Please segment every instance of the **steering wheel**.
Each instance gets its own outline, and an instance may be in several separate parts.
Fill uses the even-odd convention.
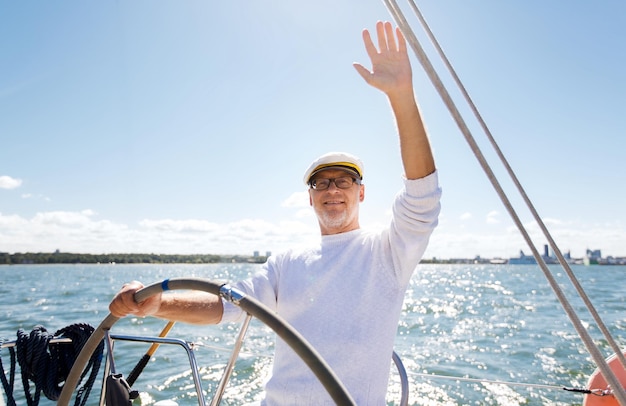
[[[137,291],[134,298],[137,302],[141,302],[154,295],[167,290],[199,290],[219,296],[236,305],[249,314],[258,319],[269,327],[295,351],[311,370],[322,384],[335,403],[339,405],[356,405],[344,386],[329,366],[303,336],[284,320],[269,309],[259,301],[231,287],[227,284],[200,278],[171,278],[155,283]],[[79,353],[67,378],[57,403],[58,406],[68,406],[70,399],[80,380],[80,376],[93,352],[104,337],[104,331],[109,330],[120,319],[109,313],[101,323],[94,331]]]

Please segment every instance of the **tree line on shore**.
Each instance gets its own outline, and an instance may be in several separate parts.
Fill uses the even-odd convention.
[[[210,254],[193,254],[189,255],[179,254],[125,254],[121,253],[113,254],[95,254],[67,253],[58,251],[53,253],[14,253],[12,254],[0,252],[0,265],[31,264],[98,264],[106,263],[129,264],[164,264],[173,263],[206,264],[226,262],[251,262],[256,263],[265,261],[267,257],[233,256],[225,256]]]

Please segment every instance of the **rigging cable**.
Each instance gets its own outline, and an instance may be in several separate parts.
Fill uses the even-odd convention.
[[[599,396],[606,396],[613,393],[610,389],[593,389],[574,387],[569,387],[552,385],[517,382],[476,378],[462,377],[445,375],[441,375],[424,373],[408,372],[408,375],[423,378],[434,379],[451,380],[461,382],[467,382],[484,384],[503,385],[513,387],[521,387],[529,389],[540,389],[557,390]]]
[[[492,384],[522,387],[540,389],[561,390],[565,389],[561,386],[542,384],[538,384],[506,381],[464,377],[453,376],[424,373],[408,372],[408,375],[424,378],[436,379],[451,380],[463,382],[469,382],[485,384]]]
[[[626,405],[626,392],[621,384],[594,343],[575,311],[569,302],[535,246],[488,163],[442,82],[420,44],[395,0],[383,0],[389,11],[407,39],[421,64],[456,122],[473,152],[511,217],[527,243],[544,274],[591,356],[609,384],[615,391],[615,395],[621,405]],[[559,250],[509,166],[504,159],[504,163],[523,197],[548,240],[562,265],[589,309],[598,323],[623,365],[626,365],[622,352],[610,335],[573,274]],[[504,158],[483,121],[479,118],[482,125],[501,159]],[[412,0],[408,0],[421,21],[425,24],[417,7]],[[453,74],[467,100],[469,97],[455,74]],[[469,102],[474,113],[479,114],[473,103]],[[442,56],[449,69],[452,69],[446,58]],[[440,54],[443,55],[441,48],[436,45]],[[435,37],[430,32],[431,40]]]

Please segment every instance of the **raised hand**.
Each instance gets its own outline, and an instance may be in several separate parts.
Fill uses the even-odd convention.
[[[367,83],[376,88],[388,94],[399,91],[403,91],[412,87],[412,72],[407,50],[406,40],[398,27],[395,31],[390,22],[384,22],[379,21],[376,25],[378,44],[378,48],[374,43],[368,30],[364,30],[362,34],[365,47],[372,64],[372,69],[371,71],[359,63],[354,63],[354,67]]]

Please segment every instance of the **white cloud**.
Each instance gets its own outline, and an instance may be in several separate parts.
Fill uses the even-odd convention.
[[[201,219],[146,219],[134,224],[126,224],[100,218],[93,210],[39,212],[31,218],[0,213],[0,250],[6,252],[52,252],[57,249],[66,252],[93,253],[135,252],[169,254],[251,254],[255,251],[265,252],[269,251],[276,252],[288,249],[309,246],[319,240],[319,229],[309,207],[309,218],[301,219],[293,215],[291,219],[274,222],[261,219],[244,219],[227,223],[213,222]],[[466,223],[445,221],[434,231],[425,258],[471,258],[477,255],[487,258],[517,256],[520,249],[528,253],[528,248],[518,229],[509,223],[482,229],[468,228]],[[563,221],[556,219],[545,219],[551,234],[563,253],[570,251],[574,257],[582,257],[587,249],[601,249],[604,256],[626,256],[626,227],[618,222],[610,224],[584,224],[579,221]],[[525,227],[540,252],[547,241],[534,221],[525,223]],[[380,219],[373,219],[361,224],[368,229],[384,227],[388,223]]]
[[[473,217],[471,213],[467,212],[465,212],[458,218],[463,221],[471,219]]]
[[[50,198],[40,194],[41,195],[34,195],[30,193],[26,193],[21,195],[21,197],[24,199],[40,199],[46,201],[51,201],[51,199]]]
[[[304,208],[299,210],[295,213],[295,217],[298,218],[309,218],[314,216],[314,212],[312,208],[310,207],[308,208]]]
[[[479,256],[484,258],[499,257],[507,258],[518,254],[520,248],[524,248],[523,241],[519,235],[510,234],[505,231],[501,233],[484,233],[480,231],[470,231],[463,227],[463,225],[459,225],[459,228],[452,229],[446,228],[436,229],[432,236],[424,258],[472,258]]]
[[[37,213],[32,221],[33,225],[64,227],[83,227],[88,226],[94,222],[89,218],[94,216],[95,212],[88,210],[82,210],[84,211],[77,212],[57,211]]]
[[[174,254],[251,254],[255,251],[280,251],[290,248],[308,245],[320,237],[316,222],[302,222],[297,220],[274,223],[259,219],[244,219],[228,223],[216,223],[205,220],[193,219],[178,220],[168,219],[145,219],[134,225],[130,225],[99,218],[92,210],[74,211],[54,211],[38,213],[31,218],[26,218],[16,215],[4,215],[0,212],[0,247],[3,252],[52,252],[58,249],[65,252],[94,253],[132,252]]]
[[[500,222],[500,214],[499,212],[494,210],[488,213],[486,219],[487,224],[499,224]]]
[[[188,232],[195,233],[212,232],[219,228],[217,224],[202,220],[172,220],[168,219],[162,220],[154,220],[146,219],[139,222],[139,225],[147,230],[152,230],[160,232],[171,232],[184,233]]]
[[[4,175],[6,176],[0,176],[0,189],[14,189],[20,187],[22,183],[22,181],[23,180],[14,178]]]
[[[4,215],[0,212],[0,230],[4,232],[0,234],[1,237],[5,233],[7,233],[16,230],[20,230],[28,225],[28,221],[17,215]]]
[[[310,207],[309,193],[305,191],[301,192],[296,192],[291,195],[281,203],[281,207],[291,207],[295,208]]]

